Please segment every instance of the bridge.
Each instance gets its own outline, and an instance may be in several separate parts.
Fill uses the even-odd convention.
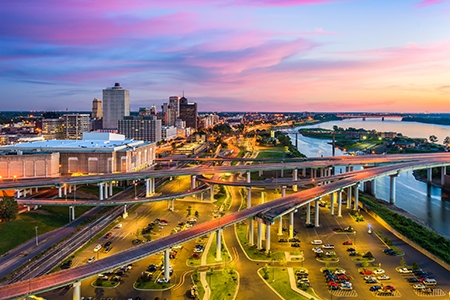
[[[340,113],[335,115],[338,117],[343,119],[358,118],[362,118],[360,119],[365,120],[368,118],[381,118],[383,122],[386,118],[401,118],[404,116],[400,114],[390,113]]]
[[[302,191],[251,207],[250,205],[244,210],[227,215],[195,226],[189,229],[121,252],[89,264],[24,281],[0,287],[0,299],[8,299],[15,298],[32,293],[40,293],[73,283],[75,296],[80,293],[80,280],[96,276],[101,273],[129,263],[135,262],[155,253],[164,251],[165,259],[165,277],[169,278],[169,252],[171,246],[189,241],[215,231],[219,233],[224,228],[245,220],[250,220],[250,224],[254,224],[252,219],[257,218],[259,228],[257,240],[258,248],[262,246],[262,231],[259,226],[264,223],[269,228],[276,220],[286,214],[291,214],[300,207],[316,201],[316,210],[319,199],[325,195],[341,191],[346,188],[355,187],[362,183],[370,181],[379,176],[390,176],[394,178],[401,172],[425,168],[429,170],[439,167],[444,171],[446,166],[450,166],[450,153],[420,156],[415,159],[398,159],[397,164],[385,164],[393,162],[388,159],[374,158],[372,162],[367,158],[363,164],[377,166],[375,167],[352,172],[333,182]],[[271,170],[285,168],[285,164],[278,164],[267,165],[266,168]],[[217,243],[216,256],[220,259],[220,234],[217,234]],[[270,230],[267,230],[268,234],[266,240],[266,251],[270,251]],[[358,188],[355,188],[355,205],[357,205]],[[328,166],[329,161],[321,161],[322,166]],[[313,163],[312,168],[318,168],[319,164]],[[348,162],[340,162],[340,165],[348,165]],[[294,169],[300,167],[296,165],[288,168]],[[203,168],[194,168],[199,173]],[[354,163],[362,161],[350,160]],[[222,170],[229,170],[225,166]],[[170,170],[175,173],[179,170]],[[261,165],[253,165],[257,168]],[[393,161],[397,160],[393,157]]]

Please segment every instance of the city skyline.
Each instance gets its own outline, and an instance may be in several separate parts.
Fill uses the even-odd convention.
[[[131,111],[156,104],[158,108],[172,95],[185,95],[190,101],[197,102],[200,111],[274,111],[281,112],[304,111],[449,112],[450,85],[449,50],[450,0],[373,1],[315,0],[207,1],[193,0],[162,3],[155,1],[104,1],[86,2],[72,1],[56,2],[44,0],[15,2],[7,0],[0,9],[0,62],[2,91],[0,110],[90,110],[94,98],[101,98],[102,90],[117,82],[130,92]]]

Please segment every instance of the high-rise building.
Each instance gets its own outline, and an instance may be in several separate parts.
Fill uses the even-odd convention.
[[[89,132],[90,128],[90,114],[85,114],[73,113],[71,114],[64,114],[61,119],[63,120],[62,126],[63,130],[64,139],[68,139],[75,140],[81,139],[84,132]]]
[[[56,117],[52,116],[52,117],[42,119],[42,136],[47,140],[59,139],[63,139],[65,138],[63,132],[64,132],[63,127],[64,120],[59,117]]]
[[[103,89],[103,129],[118,129],[118,121],[124,119],[122,118],[130,115],[130,102],[129,91],[122,88],[119,83],[115,83],[114,87]]]
[[[102,119],[103,115],[102,105],[102,101],[100,99],[96,98],[93,99],[92,114],[92,118],[97,119]]]
[[[197,120],[198,118],[197,103],[188,103],[188,100],[184,96],[180,98],[180,111],[179,118],[186,122],[186,126],[195,129],[197,129]]]
[[[170,96],[169,99],[169,104],[172,109],[174,109],[175,113],[175,117],[178,118],[180,113],[180,97],[178,96]],[[172,123],[171,125],[173,125]]]
[[[163,125],[166,126],[172,126],[174,125],[177,118],[176,113],[176,111],[173,106],[172,107],[170,103],[164,103],[162,106],[162,116]]]
[[[158,120],[156,116],[128,116],[118,121],[118,132],[124,135],[128,138],[152,142],[158,142],[162,140],[161,120]]]

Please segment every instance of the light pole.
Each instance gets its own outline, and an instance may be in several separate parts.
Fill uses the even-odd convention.
[[[134,189],[135,197],[133,198],[137,199],[137,186],[136,188],[137,184],[135,181],[134,185]]]
[[[38,246],[38,230],[37,232],[38,226],[35,226],[36,237],[35,238],[36,246]]]
[[[275,280],[274,273],[274,264],[276,260],[275,258],[272,258],[272,266],[273,274],[273,278],[272,282],[276,281]]]
[[[353,234],[354,232],[354,244],[356,247],[356,230],[354,230]]]

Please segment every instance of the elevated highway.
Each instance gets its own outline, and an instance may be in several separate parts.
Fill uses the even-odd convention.
[[[256,216],[269,217],[273,219],[282,214],[315,200],[319,197],[349,186],[372,179],[378,176],[394,175],[403,171],[435,167],[450,166],[450,154],[443,157],[432,158],[374,168],[354,172],[352,176],[324,185],[299,192],[237,212],[197,225],[189,229],[124,251],[89,264],[28,280],[0,287],[0,299],[9,299],[50,290],[77,282],[82,279],[96,276],[98,274],[132,262],[140,260],[150,255],[163,251],[168,254],[168,250],[171,246],[189,241],[201,236]]]

